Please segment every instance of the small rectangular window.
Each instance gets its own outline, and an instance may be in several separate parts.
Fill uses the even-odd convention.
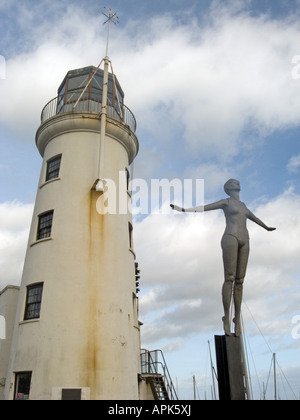
[[[27,292],[25,308],[24,320],[27,320],[36,319],[40,317],[40,313],[42,298],[43,287],[43,283],[38,283],[40,284],[30,285],[32,286],[27,286]]]
[[[81,398],[82,390],[80,389],[74,388],[76,389],[71,389],[65,388],[67,389],[62,389],[62,400],[81,400]]]
[[[50,237],[51,235],[53,216],[54,211],[52,210],[39,216],[38,225],[37,236],[37,240],[38,240]]]
[[[47,161],[46,177],[46,181],[60,177],[59,176],[60,167],[61,161],[61,155],[57,156],[55,156],[55,157]]]
[[[30,387],[32,372],[20,372],[15,374],[15,385],[14,400],[28,400],[29,398],[30,391]]]

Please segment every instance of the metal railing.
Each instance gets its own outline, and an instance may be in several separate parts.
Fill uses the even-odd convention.
[[[74,109],[74,105],[76,104],[76,99],[66,101],[64,95],[62,95],[54,98],[47,103],[44,107],[41,113],[41,123],[43,123],[49,119],[57,115],[64,113],[78,112],[101,113],[102,103],[95,98],[91,97],[87,98],[83,96]],[[129,108],[123,105],[120,113],[115,106],[107,105],[106,109],[107,113],[107,117],[120,121],[125,124],[129,126],[134,133],[136,130],[136,120],[133,114]]]
[[[178,400],[178,397],[170,375],[165,359],[161,350],[157,350],[149,351],[145,349],[141,349],[141,370],[142,374],[149,374],[154,376],[162,376],[164,381],[165,387],[167,391],[168,396],[170,400]]]

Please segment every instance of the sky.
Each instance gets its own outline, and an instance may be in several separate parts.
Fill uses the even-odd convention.
[[[105,54],[106,30],[101,13],[107,5],[119,16],[119,24],[111,26],[109,52],[114,70],[125,93],[125,103],[136,116],[140,151],[131,169],[134,179],[144,179],[150,187],[152,180],[204,180],[204,202],[209,203],[226,197],[222,186],[230,177],[241,181],[241,200],[268,225],[277,227],[276,231],[268,232],[249,221],[251,249],[244,289],[243,318],[254,399],[260,399],[267,384],[266,398],[273,398],[273,385],[270,365],[273,353],[277,356],[279,391],[281,399],[300,399],[300,291],[299,287],[300,215],[300,0],[183,0],[112,0],[106,4],[93,0],[82,2],[78,0],[1,0],[0,11],[0,290],[8,284],[20,284],[27,240],[42,160],[35,146],[35,134],[40,122],[40,113],[45,104],[57,95],[57,89],[68,70],[98,64]],[[201,214],[171,213],[167,197],[157,211],[134,215],[134,245],[141,272],[140,291],[140,319],[144,324],[142,328],[142,346],[150,350],[162,349],[181,400],[193,398],[192,379],[195,375],[199,398],[211,398],[211,381],[208,340],[214,354],[214,335],[222,334],[222,314],[221,293],[223,270],[220,242],[225,226],[223,213],[218,211]],[[200,196],[193,190],[191,197],[194,206]]]

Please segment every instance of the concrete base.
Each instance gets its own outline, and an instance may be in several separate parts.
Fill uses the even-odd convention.
[[[224,335],[222,336],[215,336],[215,344],[218,376],[219,396],[219,400],[245,400],[246,398],[241,351],[241,343],[239,337],[229,336]]]

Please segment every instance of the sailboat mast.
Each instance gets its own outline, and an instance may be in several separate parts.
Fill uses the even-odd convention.
[[[216,400],[216,391],[215,386],[214,373],[214,369],[212,359],[210,344],[210,341],[208,341],[209,351],[210,356],[211,370],[213,386],[213,399]]]
[[[277,399],[277,390],[276,375],[276,353],[273,353],[273,357],[274,369],[274,392],[275,402]]]

